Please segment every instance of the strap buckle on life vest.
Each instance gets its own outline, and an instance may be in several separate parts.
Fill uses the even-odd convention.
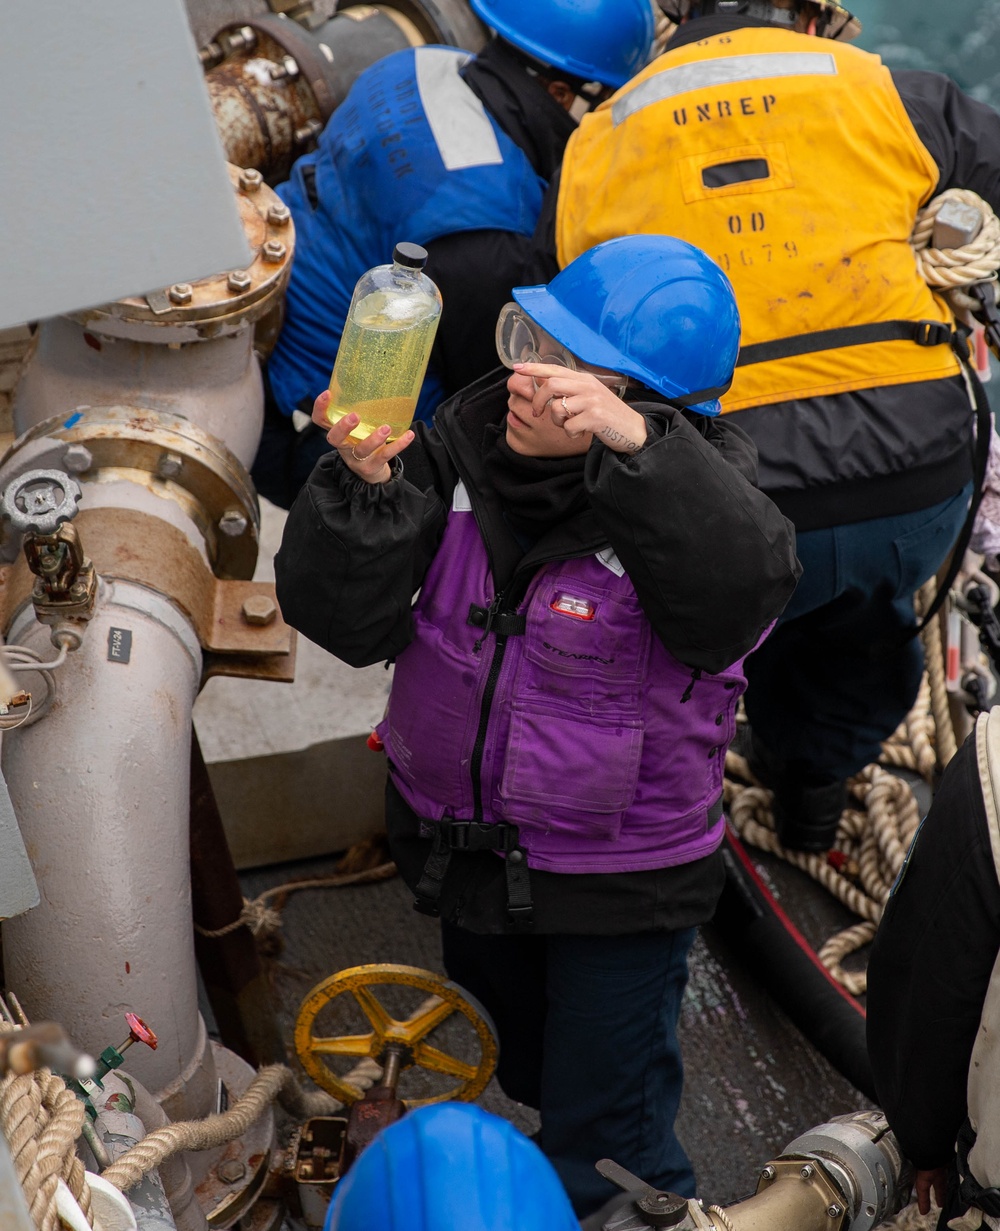
[[[493,606],[486,608],[471,602],[468,616],[467,623],[484,631],[484,635],[491,631],[498,635],[511,636],[525,635],[526,627],[526,617],[525,613],[509,612],[501,612]]]
[[[439,823],[447,828],[450,849],[465,851],[496,850],[510,852],[517,846],[518,836],[517,827],[505,822],[490,824],[482,822],[453,820]]]
[[[924,320],[915,323],[913,338],[917,345],[924,347],[931,347],[939,345],[950,344],[953,339],[953,331],[950,325],[944,322]]]
[[[513,930],[520,931],[532,926],[533,911],[528,868],[524,851],[518,844],[518,827],[508,822],[489,823],[446,819],[433,824],[432,847],[415,890],[414,910],[432,917],[440,917],[440,899],[453,852],[499,851],[505,854],[505,874],[507,885],[507,913]]]

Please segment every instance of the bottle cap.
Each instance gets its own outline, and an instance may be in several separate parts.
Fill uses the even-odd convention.
[[[394,262],[410,268],[423,269],[429,256],[425,248],[413,243],[401,242],[396,244],[393,255]]]

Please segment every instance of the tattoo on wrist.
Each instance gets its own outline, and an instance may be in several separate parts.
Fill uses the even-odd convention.
[[[601,429],[600,434],[613,444],[621,444],[627,452],[637,452],[642,446],[634,441],[629,437],[615,429],[610,427],[605,427]]]

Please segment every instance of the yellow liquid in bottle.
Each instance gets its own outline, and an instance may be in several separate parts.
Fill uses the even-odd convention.
[[[399,296],[376,290],[358,301],[346,322],[330,384],[331,399],[326,414],[332,424],[352,411],[361,419],[347,440],[359,444],[383,423],[391,426],[390,440],[398,438],[411,424],[440,317],[437,301],[422,291]]]

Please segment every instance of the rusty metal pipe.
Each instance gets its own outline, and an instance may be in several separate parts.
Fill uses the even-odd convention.
[[[295,159],[310,148],[361,72],[381,58],[409,46],[436,43],[478,51],[486,40],[486,31],[464,0],[392,0],[388,3],[348,5],[315,31],[274,15],[253,18],[245,25],[220,31],[202,54],[207,65],[206,83],[228,160],[238,166],[257,168],[271,184],[286,178]]]
[[[236,166],[257,168],[271,184],[285,179],[296,157],[308,150],[361,71],[383,57],[421,40],[415,28],[367,6],[337,15],[314,35],[291,21],[265,16],[242,28],[254,31],[253,46],[240,50],[206,73],[206,84],[227,159]]]

